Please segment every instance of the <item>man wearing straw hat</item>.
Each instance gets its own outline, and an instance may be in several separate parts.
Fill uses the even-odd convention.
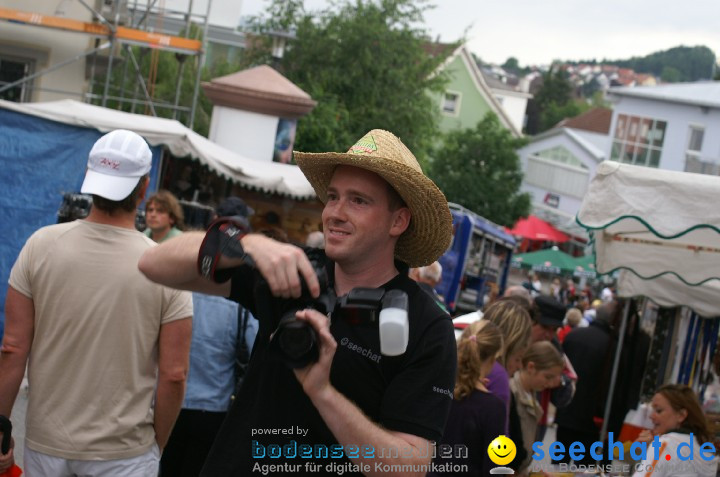
[[[222,254],[213,265],[215,284],[200,276],[196,264],[204,235],[186,233],[151,250],[140,259],[139,268],[152,280],[174,287],[193,289],[226,296],[249,308],[261,324],[244,385],[220,432],[203,471],[204,476],[247,475],[252,472],[280,475],[287,472],[338,475],[423,475],[430,470],[434,442],[441,437],[452,399],[456,362],[454,332],[448,315],[406,275],[408,268],[431,264],[448,248],[452,231],[451,218],[444,195],[422,172],[414,156],[398,138],[385,130],[371,130],[345,153],[295,153],[295,159],[325,205],[322,216],[325,239],[324,269],[338,298],[357,287],[405,290],[409,298],[409,341],[406,352],[399,356],[381,356],[378,328],[356,326],[309,309],[297,312],[296,316],[310,324],[319,336],[319,360],[303,368],[292,370],[272,357],[267,344],[280,318],[269,312],[268,298],[261,296],[244,254],[250,257],[276,298],[300,297],[302,279],[314,297],[321,292],[315,270],[302,249],[255,234],[241,236],[231,257]],[[221,274],[230,281],[217,283]]]

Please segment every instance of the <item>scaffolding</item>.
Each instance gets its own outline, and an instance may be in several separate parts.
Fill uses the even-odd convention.
[[[100,8],[96,9],[84,0],[76,0],[92,13],[94,22],[85,22],[66,18],[4,8],[0,8],[0,20],[36,27],[41,27],[90,35],[95,38],[95,46],[73,57],[49,66],[42,70],[0,86],[0,93],[21,86],[28,86],[36,78],[83,59],[90,65],[86,91],[82,93],[83,101],[106,107],[110,101],[120,110],[127,106],[134,113],[138,107],[144,108],[144,113],[158,116],[158,109],[170,110],[172,119],[176,119],[184,113],[186,126],[192,129],[195,121],[201,78],[207,47],[209,17],[212,0],[208,0],[205,15],[193,13],[193,0],[188,0],[187,11],[165,9],[163,0],[147,0],[143,6],[136,0],[99,0]],[[178,67],[173,101],[157,99],[154,95],[159,53],[164,51],[175,53]],[[196,72],[190,104],[181,105],[181,93],[186,61],[189,56],[196,59]],[[151,52],[150,71],[147,80],[143,75],[141,64],[133,50],[132,46],[141,48],[140,57]],[[192,24],[202,25],[202,40],[190,38]],[[166,26],[183,26],[184,37],[171,34]],[[122,66],[119,85],[113,83],[113,67]]]

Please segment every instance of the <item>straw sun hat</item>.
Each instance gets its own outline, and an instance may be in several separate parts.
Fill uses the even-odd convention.
[[[327,190],[336,166],[345,165],[357,167],[377,173],[398,192],[410,209],[412,216],[409,227],[398,240],[395,251],[395,256],[412,267],[428,265],[438,259],[449,246],[452,234],[452,219],[445,196],[430,179],[424,175],[415,157],[399,138],[387,131],[377,129],[369,132],[345,153],[330,152],[326,153],[308,153],[294,152],[295,160],[323,203],[327,202]]]

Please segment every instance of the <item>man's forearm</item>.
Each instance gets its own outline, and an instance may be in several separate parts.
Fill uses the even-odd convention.
[[[157,443],[162,450],[165,447],[168,441],[170,434],[181,409],[185,390],[185,381],[162,381],[158,383],[154,413],[154,426]]]
[[[24,374],[26,361],[25,357],[21,356],[14,352],[10,352],[3,350],[0,354],[0,414],[9,417],[15,402]]]
[[[344,446],[355,445],[361,448],[366,445],[372,446],[375,452],[370,471],[365,473],[366,476],[423,476],[427,473],[423,471],[414,473],[403,470],[396,472],[376,471],[376,463],[401,466],[429,464],[432,455],[424,445],[431,446],[432,444],[416,436],[404,435],[416,441],[411,442],[398,435],[382,428],[377,424],[371,421],[359,408],[336,389],[330,386],[323,392],[311,398],[324,421],[339,443]],[[356,464],[362,463],[367,464],[369,460],[359,457],[351,459]],[[378,458],[381,449],[384,457]],[[412,453],[413,457],[408,457],[408,453]],[[397,467],[402,470],[409,467]],[[399,452],[387,452],[391,450]]]
[[[150,280],[168,286],[178,288],[199,278],[196,264],[199,249],[205,234],[201,232],[187,232],[149,249],[145,252],[138,263],[139,268]]]

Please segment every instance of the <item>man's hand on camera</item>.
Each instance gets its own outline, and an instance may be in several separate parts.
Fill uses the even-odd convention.
[[[310,324],[316,332],[318,338],[319,356],[318,361],[303,368],[295,369],[294,372],[304,391],[312,401],[316,397],[320,396],[323,392],[330,391],[332,387],[330,383],[330,370],[334,355],[337,347],[337,343],[331,333],[329,328],[330,322],[328,317],[313,309],[307,309],[296,312],[296,317]]]
[[[300,274],[307,284],[311,295],[315,298],[319,296],[320,290],[318,279],[310,262],[303,250],[294,245],[279,242],[260,234],[250,234],[242,237],[242,247],[255,263],[256,267],[268,283],[273,295],[285,298],[297,298],[301,296]],[[220,267],[223,268],[223,257],[220,262]]]

